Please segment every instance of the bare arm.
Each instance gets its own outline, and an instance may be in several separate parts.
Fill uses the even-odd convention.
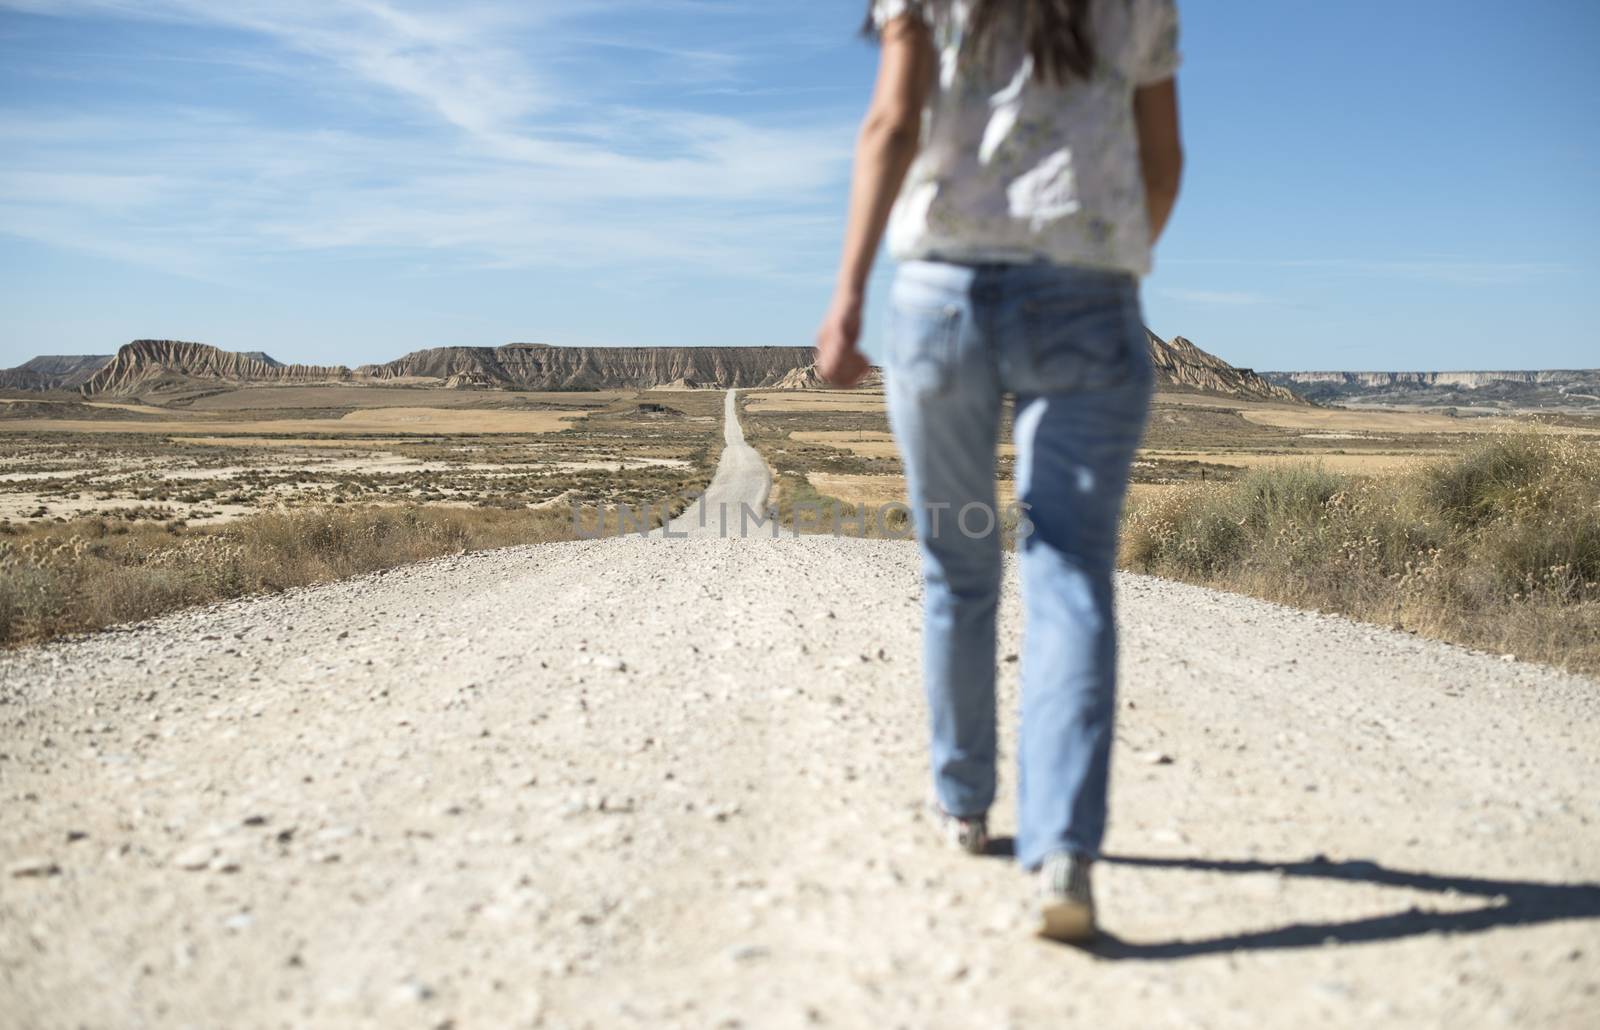
[[[858,137],[845,239],[833,302],[818,334],[818,367],[824,378],[840,386],[853,386],[863,377],[869,365],[857,349],[867,282],[891,211],[919,145],[922,113],[931,87],[935,56],[927,29],[920,19],[904,16],[889,23],[883,30],[880,66],[874,94]]]
[[[1136,89],[1134,96],[1134,110],[1137,127],[1149,225],[1152,243],[1159,239],[1167,225],[1178,198],[1184,163],[1176,83],[1175,78]]]

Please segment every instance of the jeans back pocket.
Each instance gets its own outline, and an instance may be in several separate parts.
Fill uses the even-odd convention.
[[[1144,331],[1137,303],[1122,295],[1040,299],[1023,303],[1021,312],[1029,367],[1022,377],[1029,392],[1042,393],[1113,389],[1130,383],[1138,369],[1138,348],[1143,346]]]
[[[896,302],[892,305],[888,353],[888,375],[896,384],[920,395],[944,394],[950,389],[957,362],[957,346],[961,323],[961,308],[956,305],[919,305]]]

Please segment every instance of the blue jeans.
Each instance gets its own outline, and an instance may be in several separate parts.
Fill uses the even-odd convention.
[[[905,466],[924,574],[923,672],[929,707],[934,788],[944,810],[959,817],[985,814],[994,800],[996,777],[996,616],[1002,565],[994,463],[1004,394],[1015,396],[1013,433],[1024,611],[1017,859],[1030,869],[1057,851],[1098,855],[1105,829],[1116,676],[1113,576],[1120,515],[1130,468],[1147,416],[1153,378],[1135,277],[1108,271],[1048,264],[970,266],[923,260],[902,265],[895,280],[886,366],[890,419]]]

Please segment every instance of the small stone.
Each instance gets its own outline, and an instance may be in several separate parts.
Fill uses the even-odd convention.
[[[1140,754],[1140,760],[1147,764],[1154,765],[1169,765],[1174,763],[1174,757],[1158,750],[1151,750]]]
[[[394,992],[394,997],[397,1002],[415,1004],[425,1003],[433,999],[436,993],[430,985],[414,979],[408,979],[397,986]]]
[[[237,933],[245,931],[253,927],[256,918],[249,912],[239,912],[227,918],[223,924],[224,928],[230,932]]]
[[[172,863],[180,869],[192,871],[199,871],[208,868],[216,854],[215,849],[209,845],[195,845],[181,851],[173,856]]]
[[[740,963],[753,961],[769,957],[771,953],[769,948],[759,945],[747,944],[734,947],[728,953],[730,959],[735,962]]]
[[[7,874],[14,878],[42,878],[56,875],[60,873],[60,866],[51,859],[36,856],[14,861],[7,866]]]

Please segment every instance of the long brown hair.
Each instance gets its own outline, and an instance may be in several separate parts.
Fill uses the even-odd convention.
[[[1027,50],[1042,78],[1061,85],[1073,78],[1088,78],[1093,74],[1096,60],[1089,24],[1090,0],[975,0],[967,37],[974,44],[982,47],[1003,19],[1016,19],[1020,25]],[[870,4],[864,31],[869,35],[876,35]]]

